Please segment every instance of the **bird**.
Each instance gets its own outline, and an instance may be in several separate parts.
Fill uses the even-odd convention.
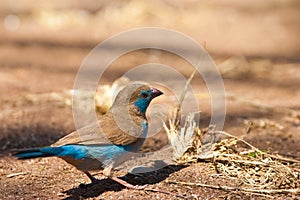
[[[148,129],[148,124],[146,114],[147,109],[151,101],[155,98],[163,94],[163,92],[144,83],[130,83],[121,90],[117,95],[111,107],[106,114],[101,117],[96,123],[80,128],[60,139],[50,146],[38,148],[31,148],[17,151],[13,155],[19,159],[28,159],[44,157],[51,157],[55,156],[61,158],[81,171],[85,173],[93,184],[99,180],[90,174],[90,171],[97,170],[101,170],[105,176],[117,182],[130,189],[143,189],[148,185],[133,185],[113,175],[114,168],[129,159],[132,155],[140,149],[147,135]]]

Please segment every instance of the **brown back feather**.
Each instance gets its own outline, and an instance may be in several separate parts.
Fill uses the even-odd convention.
[[[141,84],[132,84],[127,86],[122,90],[118,94],[110,110],[100,119],[98,123],[85,127],[73,132],[57,141],[51,146],[60,146],[70,144],[101,145],[108,144],[112,143],[116,145],[126,145],[135,142],[142,134],[142,128],[141,124],[148,121],[147,120],[144,115],[141,114],[134,104],[134,103],[138,98],[138,96],[141,90],[148,90],[151,88],[149,86]]]

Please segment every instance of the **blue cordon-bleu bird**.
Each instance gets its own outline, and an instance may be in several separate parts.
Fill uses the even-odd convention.
[[[146,111],[152,99],[163,94],[162,92],[145,84],[136,83],[128,85],[120,91],[108,112],[100,118],[97,124],[88,126],[77,130],[62,138],[52,145],[48,147],[26,149],[17,152],[13,155],[20,159],[25,159],[56,156],[63,159],[85,173],[93,183],[98,180],[88,172],[94,170],[103,170],[103,174],[109,178],[129,188],[136,189],[141,189],[146,186],[132,185],[117,177],[113,176],[113,168],[117,166],[131,157],[133,152],[137,152],[142,145],[146,137],[148,130],[148,125],[146,115]]]

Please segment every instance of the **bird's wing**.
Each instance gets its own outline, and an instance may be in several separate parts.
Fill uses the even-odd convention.
[[[134,142],[142,135],[143,129],[141,125],[143,120],[138,117],[134,117],[128,120],[132,121],[127,123],[126,120],[120,124],[128,124],[128,126],[120,128],[120,125],[117,125],[113,118],[112,119],[111,113],[108,113],[102,117],[98,123],[85,127],[79,129],[62,138],[51,146],[61,146],[69,144],[97,145],[111,144],[120,145],[126,145]],[[135,126],[129,125],[134,121]]]

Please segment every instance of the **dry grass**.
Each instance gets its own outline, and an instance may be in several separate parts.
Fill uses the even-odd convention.
[[[273,155],[258,149],[242,139],[222,131],[215,131],[215,135],[222,134],[227,137],[216,144],[212,144],[212,148],[207,152],[207,151],[202,144],[202,139],[211,129],[203,130],[196,128],[192,113],[186,119],[186,121],[183,127],[179,129],[173,122],[177,120],[169,120],[169,125],[165,124],[164,127],[169,137],[170,142],[173,148],[173,152],[174,160],[179,164],[190,164],[203,161],[210,163],[213,168],[215,169],[219,176],[230,180],[234,179],[239,186],[238,188],[226,186],[217,186],[198,183],[178,183],[178,184],[199,186],[230,191],[234,190],[244,192],[270,194],[283,194],[287,193],[296,194],[300,194],[300,161],[282,157],[279,155]],[[262,123],[265,124],[269,122],[269,121]]]
[[[241,137],[237,137],[223,131],[215,131],[211,128],[204,130],[200,130],[196,125],[193,114],[190,114],[186,117],[184,126],[180,127],[180,110],[181,104],[179,103],[170,114],[168,124],[164,123],[164,128],[167,133],[168,137],[173,149],[173,159],[179,164],[190,164],[203,161],[208,162],[216,171],[218,175],[230,180],[234,179],[239,187],[235,187],[214,185],[209,185],[200,183],[178,182],[171,182],[169,183],[191,186],[205,187],[229,191],[237,191],[256,194],[257,195],[282,194],[300,194],[300,161],[283,157],[279,155],[275,155],[262,151],[250,144]],[[246,122],[249,126],[246,132],[249,133],[252,126],[265,127],[275,127],[282,130],[283,128],[281,125],[267,119],[261,120]],[[204,145],[202,141],[204,137],[212,134],[216,136],[221,134],[226,137],[217,143]],[[185,91],[183,91],[181,100],[184,98]],[[190,80],[193,76],[191,74]]]

